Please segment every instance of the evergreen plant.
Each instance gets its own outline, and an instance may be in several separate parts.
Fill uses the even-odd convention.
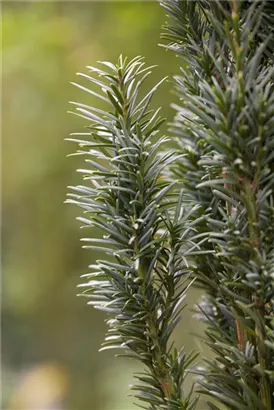
[[[92,271],[84,276],[83,293],[92,305],[109,313],[108,330],[102,349],[117,348],[126,356],[142,361],[145,372],[135,375],[137,384],[132,387],[140,407],[151,410],[190,410],[196,408],[199,394],[208,396],[207,408],[213,410],[274,410],[274,404],[274,63],[274,2],[264,0],[161,0],[162,7],[167,11],[169,20],[164,29],[163,39],[169,43],[165,46],[181,58],[182,68],[172,83],[178,97],[174,105],[176,113],[168,138],[161,135],[160,127],[164,120],[148,106],[161,81],[141,98],[140,90],[152,67],[146,67],[141,56],[129,61],[121,56],[116,64],[102,62],[100,68],[88,67],[90,73],[80,75],[95,87],[76,85],[104,102],[107,109],[103,110],[74,102],[74,113],[87,121],[87,131],[68,138],[80,145],[76,154],[85,156],[86,168],[78,170],[83,174],[84,184],[72,188],[68,200],[84,209],[84,215],[78,219],[86,226],[99,227],[102,234],[101,238],[83,238],[85,248],[102,251],[107,257],[88,268]],[[200,317],[207,325],[204,338],[212,351],[213,359],[203,358],[203,366],[196,366],[197,353],[188,354],[174,346],[172,335],[179,320],[187,290],[192,284],[202,289],[203,297],[198,304]],[[196,373],[195,386],[186,394],[183,383],[188,372]],[[178,144],[176,149],[167,149],[166,144],[170,138]]]

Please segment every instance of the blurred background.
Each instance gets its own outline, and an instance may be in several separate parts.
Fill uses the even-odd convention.
[[[133,382],[133,372],[140,369],[136,363],[115,358],[113,351],[98,353],[105,331],[105,315],[86,305],[85,299],[76,297],[79,277],[99,255],[81,249],[80,243],[81,231],[75,217],[81,214],[81,210],[64,204],[68,185],[78,184],[81,176],[74,171],[81,165],[81,157],[66,158],[76,147],[71,143],[63,141],[69,133],[83,130],[84,122],[67,114],[69,100],[86,101],[88,96],[68,83],[76,80],[75,72],[84,71],[86,65],[95,65],[97,60],[116,61],[120,53],[131,58],[137,55],[145,56],[147,64],[157,64],[154,74],[147,82],[146,89],[163,77],[178,72],[179,63],[174,56],[159,47],[161,27],[165,20],[164,12],[156,2],[37,2],[19,2],[7,1],[2,3],[2,44],[3,48],[2,67],[3,76],[2,113],[2,159],[3,163],[2,200],[2,365],[3,410],[132,410],[134,400],[128,396],[128,385]],[[174,335],[178,346],[184,344],[187,351],[201,347],[190,333],[199,331],[200,326],[190,312],[197,300],[197,292],[193,291],[188,295],[188,310],[184,310],[182,322]],[[171,121],[173,113],[169,106],[173,99],[169,84],[163,84],[153,105],[162,106],[162,114]],[[97,104],[90,95],[87,103]],[[199,409],[205,409],[201,400]],[[91,236],[99,233],[90,231]]]

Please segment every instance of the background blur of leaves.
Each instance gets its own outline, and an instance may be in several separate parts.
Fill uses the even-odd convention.
[[[79,165],[79,157],[65,158],[75,147],[63,139],[71,132],[83,129],[83,122],[67,114],[68,100],[86,101],[85,94],[68,83],[76,79],[75,72],[84,70],[86,65],[94,65],[98,59],[116,61],[120,53],[127,56],[144,55],[148,64],[159,64],[153,77],[148,80],[148,87],[166,74],[171,75],[179,68],[175,58],[157,45],[162,25],[165,20],[164,13],[156,2],[9,2],[2,3],[3,71],[2,122],[3,126],[2,248],[3,260],[2,334],[3,410],[43,410],[132,410],[132,400],[126,396],[136,364],[114,358],[113,352],[96,353],[104,336],[104,315],[86,306],[85,300],[76,296],[79,277],[98,256],[81,249],[79,239],[82,233],[75,218],[81,211],[63,204],[68,186],[78,182],[80,178],[74,171]],[[187,350],[195,347],[190,332],[198,327],[190,312],[185,312],[182,323],[176,335],[179,344],[185,343]],[[171,119],[172,115],[169,105],[172,100],[169,84],[164,84],[158,93],[157,105],[163,106],[163,115]],[[192,292],[188,299],[189,309],[194,305],[197,293]],[[90,105],[95,103],[91,95],[88,101]]]

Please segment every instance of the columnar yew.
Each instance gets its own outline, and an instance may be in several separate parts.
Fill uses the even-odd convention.
[[[177,142],[177,150],[168,149],[168,138],[161,136],[159,129],[163,121],[158,112],[149,108],[151,99],[159,84],[141,98],[140,89],[150,71],[139,56],[129,62],[120,56],[117,65],[105,61],[100,68],[88,67],[92,74],[81,74],[84,81],[92,83],[92,89],[82,84],[74,84],[104,102],[107,109],[103,110],[74,102],[76,114],[85,119],[88,131],[69,138],[80,145],[77,154],[85,156],[86,168],[78,170],[83,174],[84,184],[71,188],[68,201],[84,208],[84,216],[79,218],[85,225],[100,228],[101,238],[83,237],[86,248],[102,251],[108,256],[91,267],[82,286],[90,304],[109,313],[108,330],[103,349],[112,347],[123,349],[121,354],[142,361],[145,373],[136,374],[137,384],[132,388],[144,409],[192,410],[196,407],[198,396],[194,391],[184,394],[183,383],[187,369],[197,374],[196,391],[209,396],[208,409],[274,410],[274,102],[273,82],[274,20],[274,3],[270,1],[210,0],[161,0],[161,4],[168,13],[169,19],[162,37],[168,41],[167,47],[181,57],[182,67],[173,84],[178,97],[175,105],[176,115],[170,129],[170,138]],[[214,354],[214,359],[204,359],[204,366],[194,367],[196,355],[179,352],[172,342],[173,331],[178,322],[187,288],[192,282],[204,292],[203,302],[198,302],[200,318],[207,323],[205,339]]]

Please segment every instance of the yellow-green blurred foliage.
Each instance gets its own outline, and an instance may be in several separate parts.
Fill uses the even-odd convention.
[[[79,277],[95,259],[95,255],[81,249],[79,241],[81,233],[75,218],[81,211],[63,204],[68,186],[81,180],[74,170],[80,165],[80,157],[65,158],[75,147],[63,139],[70,133],[81,130],[84,122],[67,115],[68,100],[86,101],[88,97],[68,83],[76,79],[75,72],[85,70],[85,65],[95,65],[97,60],[116,60],[120,52],[131,57],[144,55],[148,64],[158,64],[155,74],[148,81],[148,87],[165,75],[171,75],[178,70],[178,60],[158,46],[161,29],[165,16],[157,2],[9,2],[2,3],[3,70],[2,123],[3,142],[2,233],[3,295],[2,300],[3,410],[131,410],[133,399],[127,397],[128,385],[133,382],[132,371],[139,367],[134,363],[114,358],[114,352],[97,353],[105,333],[104,315],[86,306],[85,299],[76,297]],[[194,346],[193,339],[189,334],[198,325],[187,311],[176,334],[178,344],[184,343],[188,350]],[[170,85],[164,84],[153,104],[163,106],[163,115],[172,120]],[[193,306],[196,293],[192,292],[188,299],[189,307]],[[89,105],[96,104],[93,98],[88,96]]]

